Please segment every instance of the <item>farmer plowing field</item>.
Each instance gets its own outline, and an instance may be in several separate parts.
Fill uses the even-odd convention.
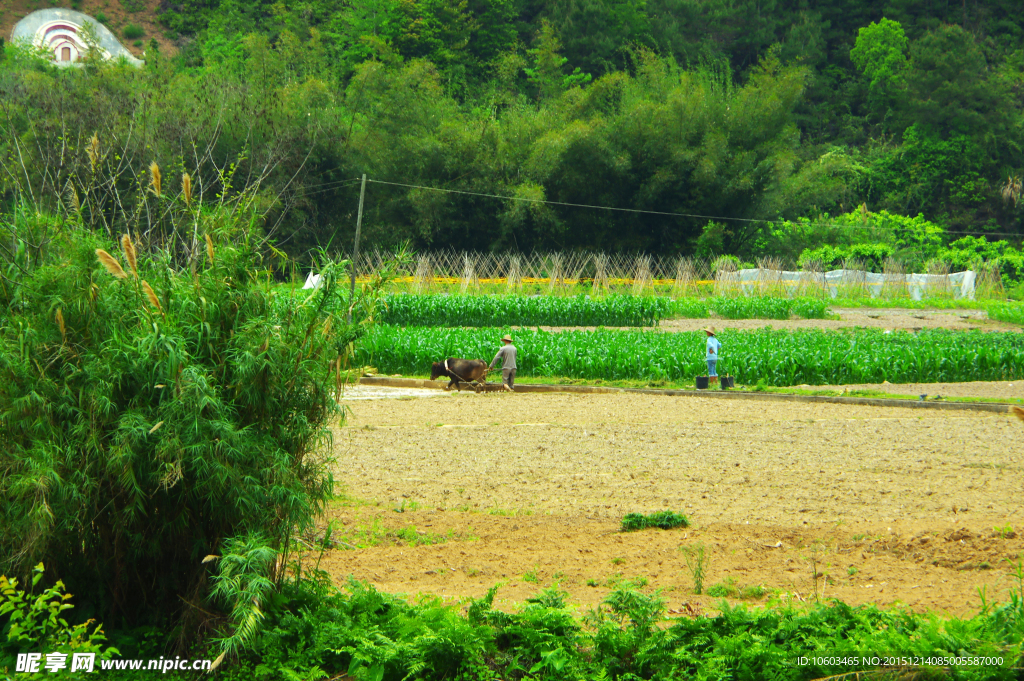
[[[502,369],[503,385],[504,389],[510,391],[514,391],[514,381],[517,367],[516,360],[517,349],[512,343],[512,338],[506,334],[502,339],[503,346],[498,351],[491,363],[489,368],[493,369],[500,357],[503,361]]]
[[[463,382],[472,385],[475,381],[474,391],[480,392],[489,368],[483,360],[477,359],[471,360],[456,358],[449,358],[441,362],[433,362],[431,376],[432,381],[442,376],[450,378],[450,384],[444,388],[448,391],[454,386],[460,390]]]

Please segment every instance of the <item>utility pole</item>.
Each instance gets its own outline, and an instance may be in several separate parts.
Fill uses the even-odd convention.
[[[366,184],[366,176],[365,172],[362,176],[361,187],[358,208],[353,255],[351,263],[350,304],[348,311],[348,315],[347,322],[351,323],[353,309],[355,301],[354,295],[356,279],[356,268],[359,252],[359,242]]]

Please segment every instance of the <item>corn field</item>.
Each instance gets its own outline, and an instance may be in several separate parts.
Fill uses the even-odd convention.
[[[1024,378],[1024,335],[1018,333],[932,330],[890,333],[881,330],[861,329],[840,332],[816,330],[789,331],[762,329],[754,331],[724,331],[719,334],[723,347],[717,373],[734,375],[739,383],[752,384],[762,381],[773,386],[898,382],[955,382],[979,380],[1016,380]],[[633,330],[561,331],[513,330],[520,376],[616,380],[688,380],[707,371],[704,360],[705,336],[702,332],[667,333]],[[383,373],[428,374],[431,363],[449,357],[492,359],[505,329],[471,329],[377,326],[364,337],[357,352],[357,363],[374,366]]]

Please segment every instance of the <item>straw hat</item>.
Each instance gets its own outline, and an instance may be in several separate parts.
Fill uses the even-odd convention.
[[[704,327],[704,331],[712,335],[715,335],[715,330],[713,326],[707,326],[709,327]]]
[[[510,335],[506,334],[502,339],[502,341],[511,343],[512,341],[512,337],[511,339]]]

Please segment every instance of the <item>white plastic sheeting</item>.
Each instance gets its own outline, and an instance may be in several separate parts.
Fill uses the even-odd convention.
[[[885,288],[903,288],[912,300],[921,300],[928,292],[950,291],[955,298],[974,299],[976,274],[973,270],[946,275],[912,274],[899,275],[874,273],[855,270],[836,270],[821,274],[804,271],[786,271],[745,269],[734,272],[720,272],[716,285],[726,288],[738,287],[747,295],[757,294],[763,287],[773,288],[782,285],[791,295],[809,287],[827,287],[830,296],[835,299],[843,289],[862,288],[873,297],[880,297]]]

